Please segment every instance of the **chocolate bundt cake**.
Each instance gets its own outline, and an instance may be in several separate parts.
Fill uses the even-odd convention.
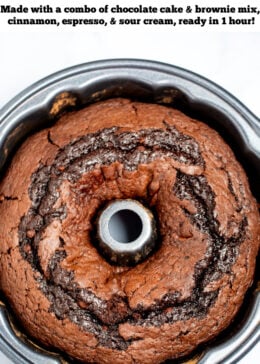
[[[110,99],[64,115],[52,126],[29,137],[17,151],[0,184],[0,288],[26,333],[46,347],[55,348],[84,363],[161,363],[170,358],[178,358],[191,352],[201,343],[213,338],[229,325],[237,312],[252,281],[259,244],[259,217],[256,203],[250,192],[246,175],[230,149],[217,133],[202,122],[197,121],[170,107],[134,102],[124,99]],[[155,215],[157,227],[156,248],[146,259],[135,265],[120,265],[109,262],[96,247],[95,220],[102,209],[109,201],[130,199],[139,201]]]

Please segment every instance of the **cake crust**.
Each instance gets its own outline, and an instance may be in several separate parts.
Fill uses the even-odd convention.
[[[47,346],[57,348],[72,357],[87,363],[160,363],[169,358],[176,358],[189,353],[201,343],[212,338],[229,325],[237,312],[253,279],[255,260],[259,247],[259,216],[256,203],[251,194],[245,173],[231,150],[216,132],[203,123],[192,119],[177,110],[164,106],[134,102],[124,99],[111,99],[65,115],[53,126],[29,137],[17,152],[0,184],[0,254],[0,287],[28,334]],[[111,200],[129,198],[140,200],[157,215],[160,237],[157,251],[146,260],[134,267],[112,266],[97,252],[93,230],[94,219],[104,204]]]

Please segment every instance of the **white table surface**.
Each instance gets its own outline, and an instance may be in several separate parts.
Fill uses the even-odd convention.
[[[194,71],[210,79],[225,88],[239,99],[254,113],[259,116],[260,112],[259,84],[260,80],[260,33],[254,32],[243,33],[229,32],[206,32],[202,33],[190,32],[177,33],[161,30],[121,32],[104,31],[62,32],[26,32],[20,31],[4,32],[0,30],[0,79],[1,83],[0,92],[0,108],[19,92],[32,83],[58,70],[80,63],[101,59],[116,58],[138,58],[155,60],[172,64]],[[260,343],[238,363],[240,364],[254,364],[260,362]],[[8,364],[12,362],[0,352],[0,364]]]

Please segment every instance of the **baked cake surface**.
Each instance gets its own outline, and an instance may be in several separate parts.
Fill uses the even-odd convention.
[[[259,218],[256,203],[250,192],[246,176],[230,149],[214,130],[174,109],[153,104],[139,103],[124,99],[111,99],[65,115],[53,126],[29,137],[18,150],[0,184],[0,287],[28,334],[47,346],[57,348],[72,357],[87,363],[158,363],[190,353],[197,345],[212,338],[229,325],[241,305],[246,291],[252,282],[259,243]],[[122,267],[109,264],[96,250],[93,223],[100,209],[109,201],[127,198],[139,200],[156,214],[159,233],[158,248],[149,258],[134,267]]]

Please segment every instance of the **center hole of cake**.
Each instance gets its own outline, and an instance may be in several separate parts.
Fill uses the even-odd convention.
[[[112,238],[118,242],[123,243],[130,243],[134,241],[141,235],[143,227],[142,221],[139,215],[135,212],[129,209],[122,209],[113,214],[110,219],[108,225],[109,232]]]

